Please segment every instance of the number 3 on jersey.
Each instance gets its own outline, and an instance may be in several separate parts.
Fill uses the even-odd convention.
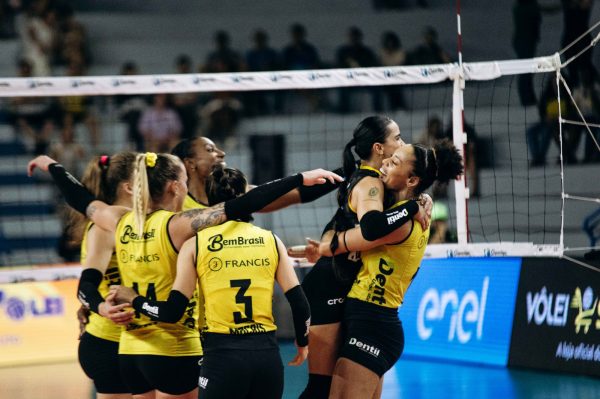
[[[239,288],[239,289],[235,296],[235,302],[244,305],[244,310],[243,314],[239,311],[233,312],[233,316],[235,324],[239,324],[249,322],[253,322],[252,317],[253,319],[252,297],[244,295],[250,286],[251,280],[249,279],[239,279],[235,280],[230,280],[230,288]],[[243,315],[245,313],[245,318]]]

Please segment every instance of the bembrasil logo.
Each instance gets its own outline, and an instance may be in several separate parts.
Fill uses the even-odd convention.
[[[242,247],[258,245],[265,246],[264,237],[252,237],[248,238],[241,236],[236,237],[232,239],[224,239],[223,234],[218,234],[208,238],[209,244],[207,247],[207,249],[212,252],[216,252],[228,246],[233,247]]]
[[[487,275],[483,280],[480,293],[470,290],[460,297],[455,289],[440,292],[435,288],[428,289],[421,299],[417,314],[417,332],[421,340],[429,340],[436,331],[447,332],[447,342],[457,341],[462,344],[466,344],[474,338],[478,340],[482,339],[489,280]]]

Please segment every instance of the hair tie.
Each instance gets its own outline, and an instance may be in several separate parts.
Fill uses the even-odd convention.
[[[101,169],[107,169],[109,165],[110,161],[110,157],[107,155],[101,155],[98,162]]]
[[[152,168],[155,166],[157,158],[158,157],[156,153],[150,152],[146,152],[145,157],[146,162],[146,166]]]

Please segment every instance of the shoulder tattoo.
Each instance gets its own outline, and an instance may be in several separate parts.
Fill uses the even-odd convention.
[[[369,197],[375,197],[379,195],[379,189],[377,187],[374,187],[370,188],[368,193]]]

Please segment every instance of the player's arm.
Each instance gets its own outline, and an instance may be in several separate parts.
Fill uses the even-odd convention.
[[[304,172],[258,186],[243,195],[212,207],[201,209],[193,209],[177,214],[169,221],[168,230],[175,248],[179,248],[183,242],[204,228],[212,226],[231,220],[241,219],[263,208],[288,192],[302,185],[309,186],[344,180],[339,176],[332,172],[321,169],[316,169],[311,171]]]
[[[292,313],[297,349],[297,354],[289,364],[296,366],[302,364],[308,355],[308,337],[310,322],[310,307],[307,299],[300,285],[291,260],[287,255],[285,246],[277,236],[276,238],[279,255],[279,262],[275,276],[276,280],[282,289],[290,305]]]
[[[177,261],[177,269],[175,281],[166,301],[149,300],[149,299],[136,293],[132,288],[121,286],[111,286],[111,299],[118,303],[129,304],[137,311],[147,316],[152,320],[168,323],[176,323],[183,316],[196,287],[197,275],[195,264],[196,254],[196,238],[194,237],[184,243],[179,253]]]
[[[37,157],[28,163],[28,175],[32,176],[34,170],[38,168],[43,171],[49,172],[57,186],[65,198],[65,200],[69,206],[86,216],[100,227],[113,233],[122,215],[129,209],[121,206],[110,206],[102,201],[98,201],[85,187],[60,164],[48,156],[43,155]]]
[[[101,283],[107,267],[110,262],[114,248],[114,234],[93,225],[87,233],[86,248],[86,257],[82,265],[83,269],[79,280],[78,291],[78,299],[83,305],[92,311],[120,324],[129,322],[133,316],[133,312],[124,312],[125,305],[119,305],[115,306],[106,302],[99,292],[98,288]]]

